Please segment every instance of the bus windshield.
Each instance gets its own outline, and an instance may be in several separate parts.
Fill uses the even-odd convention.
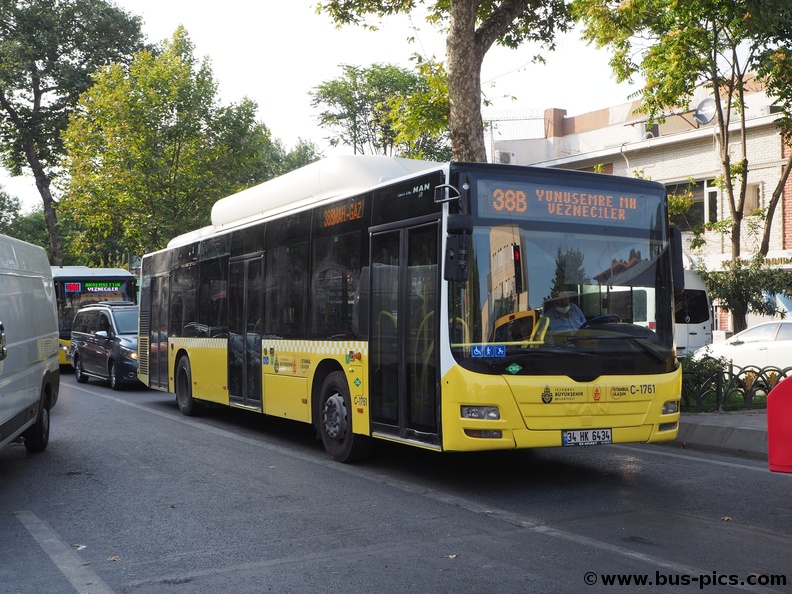
[[[121,269],[93,269],[86,267],[67,267],[52,267],[57,302],[60,339],[66,341],[70,340],[73,321],[77,311],[80,307],[98,302],[109,301],[117,302],[121,301],[137,303],[137,287],[136,278],[128,271]]]
[[[449,284],[449,313],[452,350],[460,365],[483,372],[522,374],[560,374],[589,379],[601,374],[656,373],[673,366],[673,328],[668,306],[674,297],[664,260],[668,257],[664,195],[641,193],[622,179],[602,176],[612,187],[580,188],[526,182],[523,178],[473,179],[473,230],[469,242],[469,281]]]

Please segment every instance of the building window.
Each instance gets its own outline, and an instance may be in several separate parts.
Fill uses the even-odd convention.
[[[747,185],[746,195],[744,212],[749,215],[761,207],[761,184],[757,183]]]
[[[686,213],[678,214],[671,217],[671,222],[680,228],[681,232],[691,232],[698,226],[703,226],[707,223],[713,223],[719,221],[719,191],[713,180],[703,180],[703,181],[672,184],[666,186],[669,195],[688,196],[693,200],[693,204]]]

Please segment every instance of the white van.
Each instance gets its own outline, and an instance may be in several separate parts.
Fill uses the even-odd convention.
[[[0,447],[16,440],[23,440],[28,451],[42,451],[48,446],[50,425],[50,410],[57,400],[59,388],[58,329],[54,289],[50,265],[45,250],[40,247],[0,234]]]
[[[683,294],[675,298],[675,335],[678,359],[682,357],[712,343],[713,337],[713,328],[712,309],[706,286],[701,278],[695,270],[688,269],[684,270],[685,286]]]

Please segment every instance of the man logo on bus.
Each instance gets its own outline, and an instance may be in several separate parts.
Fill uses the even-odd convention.
[[[552,392],[550,391],[549,386],[546,386],[542,393],[542,402],[546,404],[548,404],[552,402],[553,396]]]

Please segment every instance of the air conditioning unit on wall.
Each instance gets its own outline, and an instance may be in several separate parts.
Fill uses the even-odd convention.
[[[647,125],[649,124],[643,124],[642,129],[642,139],[645,140],[658,137],[660,136],[659,125],[657,124]]]
[[[512,151],[500,150],[496,150],[494,157],[494,162],[504,164],[517,164],[517,154]]]

